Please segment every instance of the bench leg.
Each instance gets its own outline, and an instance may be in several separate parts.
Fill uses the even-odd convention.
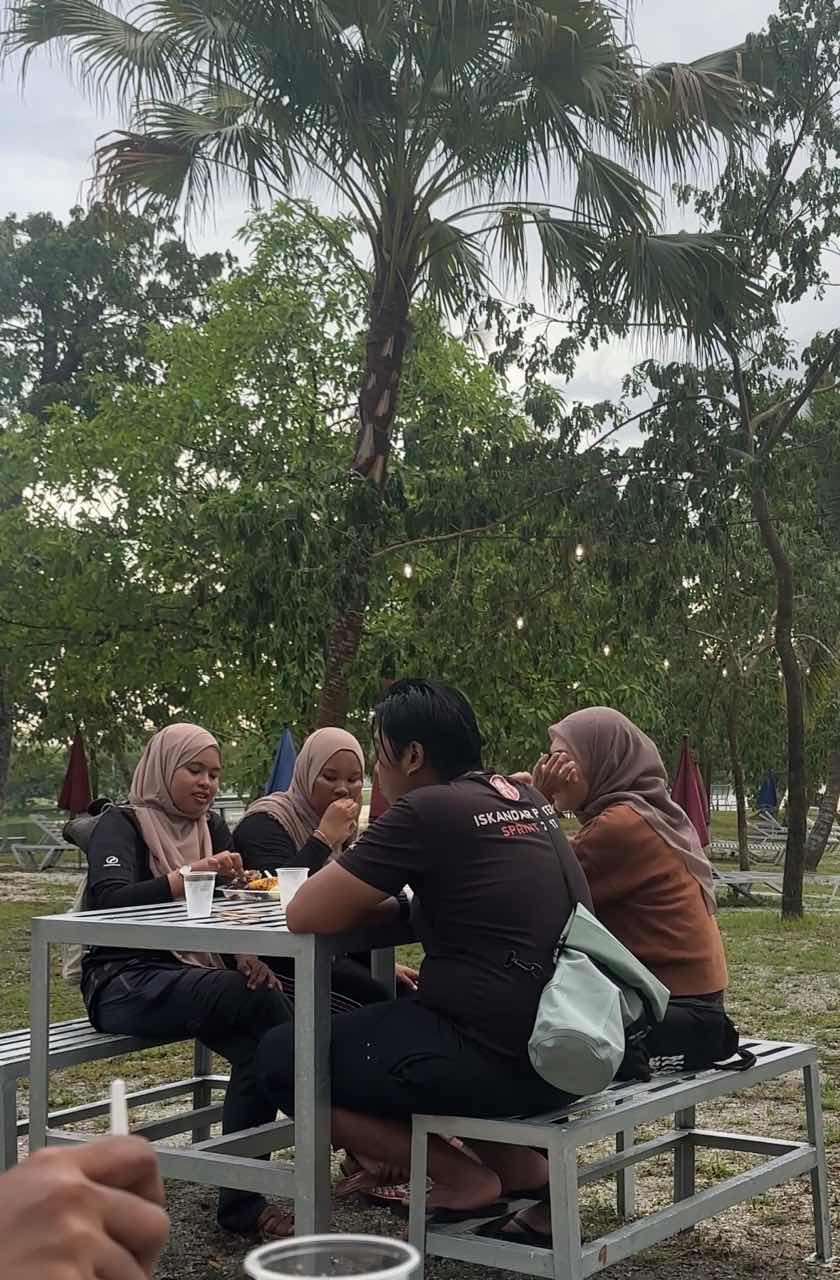
[[[549,1183],[555,1280],[582,1280],[583,1274],[580,1220],[578,1204],[578,1175],[575,1145],[563,1140],[563,1134],[553,1134],[549,1151]]]
[[[420,1253],[421,1260],[420,1269],[411,1280],[423,1280],[427,1224],[426,1217],[426,1191],[428,1146],[429,1134],[425,1128],[414,1121],[412,1125],[411,1158],[409,1192],[409,1215],[408,1240]]]
[[[817,1165],[810,1173],[816,1245],[816,1260],[827,1263],[832,1257],[831,1225],[825,1156],[824,1130],[818,1065],[812,1063],[803,1068],[808,1141],[816,1148]]]
[[[674,1202],[685,1200],[695,1194],[696,1151],[692,1142],[685,1141],[675,1148],[674,1159]],[[694,1106],[675,1113],[674,1122],[675,1129],[694,1129],[696,1122],[696,1115]]]
[[[196,1077],[207,1076],[212,1072],[212,1051],[206,1046],[197,1040],[194,1044],[194,1069],[193,1073]],[[210,1105],[212,1101],[212,1088],[208,1081],[195,1086],[193,1090],[193,1106],[196,1110]],[[203,1126],[192,1131],[192,1141],[196,1143],[209,1139],[211,1135],[210,1126]]]
[[[17,1079],[12,1077],[2,1081],[0,1085],[0,1172],[4,1172],[17,1165],[18,1155],[17,1122]]]
[[[616,1176],[616,1203],[618,1216],[622,1219],[629,1219],[636,1216],[636,1197],[635,1168],[631,1166],[619,1171]],[[616,1136],[616,1152],[620,1153],[634,1146],[634,1129],[630,1128],[620,1131]]]

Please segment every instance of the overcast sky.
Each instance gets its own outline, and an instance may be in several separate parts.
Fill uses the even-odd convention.
[[[91,157],[98,136],[121,124],[116,115],[96,110],[71,83],[65,69],[42,55],[34,60],[23,93],[16,74],[18,67],[7,64],[0,85],[0,214],[48,210],[65,217],[72,204],[85,201],[84,185],[91,172]],[[770,0],[636,0],[634,34],[642,56],[649,63],[674,58],[687,60],[740,42],[747,32],[760,29],[776,5]],[[630,356],[625,348],[619,345],[583,358],[572,392],[589,400],[614,393],[616,382],[626,370]],[[230,195],[218,208],[214,223],[193,232],[196,248],[227,247],[247,214],[245,201]],[[799,309],[794,325],[796,336],[805,340],[821,325],[828,328],[833,301],[822,305]]]

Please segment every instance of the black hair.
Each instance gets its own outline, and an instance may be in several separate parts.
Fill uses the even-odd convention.
[[[416,741],[423,746],[427,763],[441,774],[447,782],[471,770],[481,770],[481,736],[474,712],[468,700],[457,690],[437,681],[418,678],[404,678],[392,684],[374,710],[374,734],[386,752],[401,756],[411,742]]]

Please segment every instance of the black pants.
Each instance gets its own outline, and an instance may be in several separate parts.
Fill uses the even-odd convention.
[[[263,1036],[291,1020],[289,1004],[279,992],[263,987],[250,991],[242,974],[226,969],[211,969],[179,964],[166,965],[138,961],[130,963],[99,990],[88,1013],[94,1026],[101,1031],[152,1038],[193,1037],[228,1060],[232,1071],[223,1106],[223,1133],[270,1123],[276,1116],[276,1106],[258,1086],[255,1069],[256,1048]],[[255,1193],[221,1188],[217,1214],[220,1225],[232,1231],[252,1231],[266,1200]]]
[[[387,987],[371,976],[369,965],[362,962],[360,957],[338,957],[333,961],[331,977],[331,1010],[333,1014],[345,1013],[370,1004],[388,1001],[393,998]],[[294,961],[283,957],[264,957],[265,961],[281,979],[284,993],[293,1004],[295,994]]]
[[[542,1080],[526,1061],[508,1058],[469,1039],[451,1022],[408,997],[345,1013],[332,1021],[332,1102],[335,1107],[405,1121],[414,1113],[487,1117],[531,1113],[565,1105],[571,1099]],[[272,1030],[261,1042],[257,1056],[257,1075],[263,1087],[286,1114],[294,1114],[294,1039],[291,1025]]]

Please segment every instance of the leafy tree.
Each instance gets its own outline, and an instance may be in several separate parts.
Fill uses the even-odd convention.
[[[68,614],[51,628],[48,621],[59,591],[56,578],[46,574],[40,595],[34,594],[36,558],[44,552],[43,536],[31,544],[32,529],[23,498],[39,481],[30,446],[56,405],[72,404],[82,423],[94,413],[100,379],[109,376],[123,381],[155,378],[155,367],[146,354],[150,326],[199,315],[207,284],[219,275],[224,261],[218,254],[196,257],[173,234],[171,224],[161,219],[150,220],[97,205],[86,212],[76,208],[65,225],[46,212],[20,219],[11,214],[0,223],[0,688],[0,804],[2,808],[12,737],[24,694],[31,684],[32,636],[62,635]],[[32,603],[25,630],[19,625],[21,590]],[[77,447],[86,449],[86,440],[81,436]]]
[[[284,722],[300,737],[316,724],[330,606],[357,543],[360,507],[375,491],[350,480],[346,464],[365,293],[341,246],[352,225],[296,215],[281,206],[251,222],[252,263],[213,290],[205,320],[153,332],[147,356],[161,372],[156,382],[103,382],[98,412],[91,421],[70,405],[57,408],[18,445],[38,478],[39,500],[23,506],[37,560],[14,584],[12,596],[39,591],[51,574],[58,584],[57,615],[28,630],[25,609],[12,615],[31,646],[37,680],[25,708],[47,740],[61,735],[75,717],[102,754],[129,758],[136,739],[173,714],[196,718],[220,733],[235,782],[249,791],[263,781]],[[519,405],[484,362],[443,332],[432,311],[419,310],[397,426],[396,460],[382,509],[386,535],[372,560],[366,635],[352,671],[350,718],[364,739],[383,671],[432,670],[462,685],[476,701],[488,739],[488,756],[501,765],[532,763],[549,723],[577,705],[610,699],[656,731],[664,676],[653,638],[635,633],[618,618],[601,562],[574,555],[579,540],[591,547],[621,502],[622,458],[572,449],[562,430],[562,405],[546,388]]]
[[[368,242],[373,267],[366,279],[366,328],[353,468],[383,485],[409,336],[411,305],[423,292],[442,309],[457,313],[486,281],[492,251],[520,281],[527,275],[529,253],[536,244],[548,296],[584,299],[585,331],[620,330],[639,321],[678,330],[704,350],[722,338],[720,315],[751,310],[752,290],[728,255],[729,241],[714,234],[662,234],[656,199],[643,179],[661,163],[680,175],[703,164],[720,138],[737,143],[752,133],[756,82],[765,74],[763,56],[750,44],[692,62],[646,68],[635,61],[609,5],[588,0],[545,0],[525,8],[510,1],[429,4],[408,0],[400,6],[276,1],[261,6],[221,0],[195,13],[155,0],[135,22],[90,0],[18,0],[12,6],[8,50],[26,52],[56,43],[64,46],[84,82],[115,97],[131,119],[98,152],[98,174],[108,194],[138,193],[159,207],[208,208],[222,184],[241,182],[254,200],[267,189],[289,195],[299,181],[325,180],[354,214]],[[368,566],[386,537],[376,503],[368,502],[365,529],[335,601],[319,710],[320,723],[341,723],[346,710],[348,673],[362,635],[371,587]],[[530,190],[562,184],[569,196],[533,201]]]
[[[806,703],[796,615],[795,526],[785,535],[787,511],[796,498],[796,466],[807,429],[806,408],[840,372],[840,331],[815,336],[800,353],[784,327],[792,306],[824,293],[829,280],[824,254],[840,229],[839,173],[830,159],[840,144],[840,120],[836,108],[837,65],[840,58],[840,12],[831,0],[782,0],[778,15],[770,19],[761,44],[775,73],[767,134],[753,152],[732,152],[719,182],[709,191],[683,185],[679,197],[693,205],[705,228],[738,238],[744,268],[761,284],[764,311],[747,322],[724,307],[725,357],[702,366],[645,363],[634,389],[654,394],[643,424],[673,442],[688,501],[714,521],[713,511],[727,497],[746,493],[754,523],[774,574],[773,640],[783,675],[787,715],[788,835],[783,894],[783,915],[801,915],[807,810]]]

